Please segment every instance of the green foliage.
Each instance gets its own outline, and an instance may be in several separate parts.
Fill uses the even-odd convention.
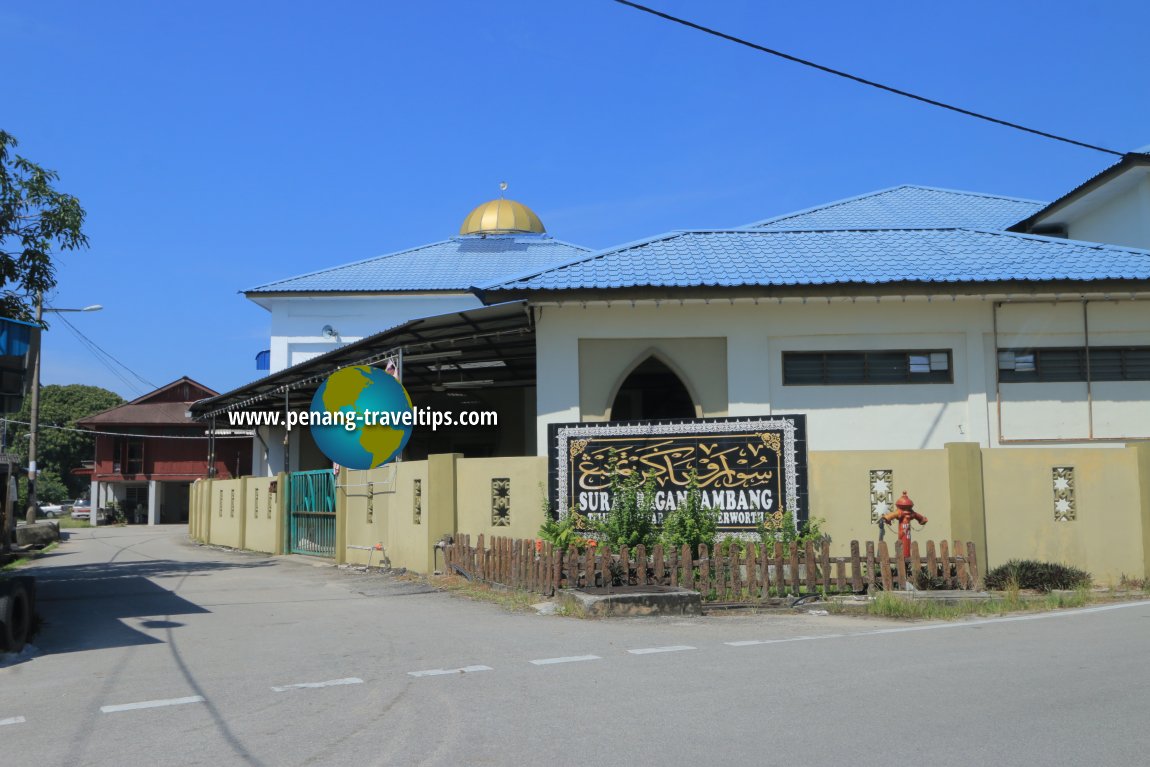
[[[764,546],[772,545],[776,542],[782,542],[785,553],[789,551],[792,545],[803,546],[808,542],[820,543],[826,535],[822,530],[825,520],[818,518],[812,518],[807,520],[800,525],[796,525],[793,514],[790,510],[781,510],[772,515],[765,515],[764,521],[759,524],[758,531],[761,540]]]
[[[544,521],[537,533],[538,538],[547,541],[557,548],[565,550],[571,546],[575,546],[581,551],[590,543],[586,537],[586,532],[590,526],[586,518],[581,516],[573,506],[563,519],[554,519],[552,515],[552,507],[545,491],[541,486],[542,496],[541,507]]]
[[[72,500],[76,497],[61,479],[57,472],[52,469],[42,469],[36,485],[38,504],[60,504]],[[18,508],[25,508],[27,503],[27,480],[25,476],[18,480]]]
[[[1007,590],[1002,599],[942,601],[925,599],[909,599],[891,592],[881,592],[875,595],[867,608],[868,615],[905,619],[934,619],[951,620],[972,615],[1002,615],[1015,612],[1048,610],[1081,607],[1094,601],[1092,595],[1086,588],[1079,588],[1070,593],[1048,594],[1044,597],[1032,597],[1020,596],[1017,590]]]
[[[612,558],[608,563],[608,571],[612,587],[617,587],[627,585],[627,580],[629,573],[629,565],[621,561]]]
[[[1002,590],[1011,586],[1015,588],[1039,590],[1045,592],[1053,590],[1071,590],[1090,587],[1092,580],[1091,574],[1073,566],[1030,560],[1012,560],[989,571],[985,579],[986,588]]]
[[[915,574],[914,581],[915,588],[921,591],[948,589],[951,582],[948,578],[937,575],[931,574],[926,567],[920,567],[919,572]],[[954,567],[949,567],[950,575],[954,575]]]
[[[696,470],[692,469],[688,475],[687,496],[684,502],[665,517],[661,535],[662,545],[678,550],[684,545],[689,545],[693,558],[698,558],[700,545],[713,546],[720,514],[718,509],[703,508]]]
[[[625,475],[619,470],[616,457],[612,454],[609,463],[611,508],[605,520],[595,525],[595,529],[616,552],[623,546],[633,548],[641,544],[651,548],[657,540],[658,529],[654,521],[654,495],[656,490],[654,478],[636,471]]]
[[[40,426],[38,438],[38,465],[42,470],[36,496],[43,502],[51,502],[84,496],[88,484],[83,478],[72,475],[71,470],[94,458],[94,437],[86,434],[44,427],[53,426],[75,428],[77,420],[122,404],[123,400],[113,392],[97,387],[79,384],[43,386],[40,390]],[[11,425],[7,437],[9,449],[27,460],[29,426]],[[30,398],[25,398],[22,408],[13,419],[27,423],[30,419]],[[26,498],[25,479],[19,492]],[[61,494],[56,493],[56,486],[65,488]]]
[[[12,136],[0,129],[0,316],[25,320],[33,320],[32,308],[37,294],[55,287],[55,270],[51,257],[53,248],[69,250],[87,246],[87,238],[82,232],[85,213],[76,197],[56,191],[53,186],[59,175],[10,152],[19,142]]]
[[[548,517],[538,530],[538,537],[552,544],[556,547],[564,550],[573,545],[581,548],[585,543],[582,530],[585,525],[585,521],[573,508],[567,516],[559,520],[555,520]]]
[[[731,556],[733,553],[737,553],[741,556],[746,554],[751,544],[748,542],[731,535],[728,535],[721,540],[716,549],[717,554],[724,557]]]

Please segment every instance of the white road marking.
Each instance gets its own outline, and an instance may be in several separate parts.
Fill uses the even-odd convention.
[[[0,726],[17,724],[26,722],[26,719],[22,716],[0,719]]]
[[[1149,605],[1146,600],[1083,608],[1077,608],[1032,614],[1009,616],[952,623],[931,624],[882,629],[856,633],[850,636],[859,636],[910,632],[954,628],[974,627],[1002,623],[1070,617],[1077,615],[1115,610]]]
[[[792,642],[813,640],[835,638],[845,636],[842,634],[828,634],[824,635],[808,636],[806,635],[786,638],[762,640],[748,640],[725,642],[726,645],[736,647]]]
[[[536,665],[547,665],[597,660],[601,659],[600,656],[592,655],[583,655],[579,656],[570,656],[531,660],[530,663]]]
[[[778,639],[756,640],[746,640],[727,642],[723,644],[736,647],[749,646],[787,642],[801,641],[816,638],[804,635],[802,636]]]
[[[275,692],[283,692],[292,689],[305,689],[318,688],[347,685],[362,684],[363,680],[359,678],[342,678],[320,682],[304,683],[300,683],[281,686],[274,686],[270,689]]]
[[[492,671],[491,667],[483,665],[473,665],[464,667],[452,669],[437,669],[409,672],[408,675],[415,677],[421,677],[445,675],[473,673],[473,672]]]
[[[692,646],[678,645],[673,646],[669,646],[649,648],[631,649],[627,653],[638,655],[661,653],[695,650],[696,648]]]
[[[197,695],[179,698],[147,701],[125,704],[102,706],[100,711],[104,713],[110,713],[142,709],[197,703],[205,702],[205,698]]]
[[[1091,607],[1069,609],[1040,613],[990,618],[950,623],[937,623],[896,627],[855,632],[844,634],[829,634],[765,640],[746,640],[725,642],[726,645],[736,647],[848,637],[859,637],[914,632],[977,627],[1002,623],[1071,617],[1076,615],[1108,611],[1148,605],[1148,601],[1141,601]]]

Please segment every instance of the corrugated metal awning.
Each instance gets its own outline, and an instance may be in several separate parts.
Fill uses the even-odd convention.
[[[471,387],[496,388],[535,386],[535,332],[530,312],[524,301],[516,301],[483,308],[413,320],[344,346],[228,392],[194,403],[190,410],[194,419],[207,419],[230,411],[308,408],[316,390],[330,374],[341,368],[353,365],[370,365],[404,352],[402,382],[410,395]]]

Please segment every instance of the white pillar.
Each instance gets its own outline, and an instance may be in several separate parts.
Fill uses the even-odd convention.
[[[988,448],[993,446],[992,439],[997,439],[996,428],[991,426],[996,401],[992,390],[991,375],[997,376],[997,350],[992,349],[988,355],[987,346],[993,346],[993,335],[984,333],[982,328],[976,321],[973,327],[968,327],[966,335],[966,345],[967,433],[961,441],[977,442],[982,446]],[[988,360],[992,361],[995,367],[988,371]],[[955,382],[959,383],[956,375]]]
[[[155,480],[148,480],[148,520],[147,524],[151,526],[158,524],[159,516],[158,499],[159,493],[158,482]]]

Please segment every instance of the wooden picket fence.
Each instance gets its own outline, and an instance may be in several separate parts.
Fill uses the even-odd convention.
[[[830,556],[830,541],[787,547],[780,543],[733,548],[726,554],[700,547],[698,558],[692,558],[689,547],[667,550],[657,544],[650,553],[642,546],[613,553],[604,545],[588,548],[582,553],[573,547],[563,551],[544,541],[479,536],[472,547],[469,535],[456,535],[445,551],[447,569],[468,578],[550,596],[558,589],[616,586],[678,586],[698,590],[706,600],[721,602],[754,602],[776,597],[900,590],[909,582],[917,587],[943,589],[981,589],[976,547],[971,542],[926,541],[924,557],[917,541],[912,542],[910,557],[892,556],[885,541],[850,542],[849,556]]]

